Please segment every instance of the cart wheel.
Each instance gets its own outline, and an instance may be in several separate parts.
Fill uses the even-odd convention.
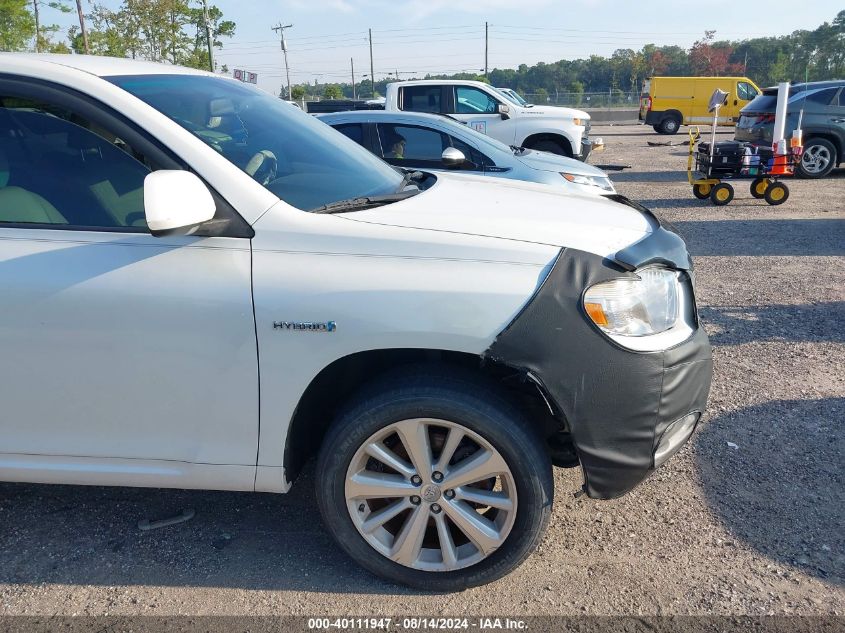
[[[719,183],[713,187],[710,196],[712,203],[717,206],[724,206],[731,202],[734,196],[734,189],[729,183]]]
[[[710,197],[712,185],[708,184],[697,184],[693,186],[693,193],[695,197],[701,200],[704,200]]]
[[[750,190],[751,194],[754,198],[759,199],[763,199],[770,184],[770,181],[766,178],[757,178],[751,183]]]
[[[776,206],[785,202],[789,196],[789,190],[785,184],[778,182],[773,182],[768,188],[765,194],[765,200],[770,205]]]

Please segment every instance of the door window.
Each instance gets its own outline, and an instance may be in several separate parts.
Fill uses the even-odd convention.
[[[408,111],[436,113],[441,113],[441,86],[418,85],[420,86],[410,86],[402,88],[402,109]]]
[[[335,129],[360,145],[365,146],[364,142],[363,127],[361,124],[342,124],[334,126]]]
[[[812,103],[823,105],[830,105],[838,89],[836,88],[829,88],[814,92],[806,96],[806,101]]]
[[[737,95],[739,99],[746,100],[751,100],[755,98],[758,93],[756,89],[750,84],[746,82],[738,82],[737,87]]]
[[[457,114],[497,114],[499,102],[485,92],[477,88],[472,87],[458,86],[456,90],[455,105]]]
[[[68,110],[46,102],[0,95],[0,223],[41,224],[94,229],[136,228],[140,232],[146,231],[143,197],[144,177],[153,170],[147,160],[123,140],[106,129]]]
[[[410,126],[387,124],[378,124],[377,128],[383,156],[387,160],[396,164],[402,164],[403,161],[441,163],[443,150],[449,146],[446,136],[437,131],[416,126]]]

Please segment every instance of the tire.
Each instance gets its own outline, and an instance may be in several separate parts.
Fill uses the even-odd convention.
[[[416,368],[399,379],[379,380],[341,411],[323,442],[318,459],[317,500],[323,519],[340,547],[365,569],[387,579],[425,591],[455,591],[488,583],[511,572],[536,549],[548,524],[553,496],[552,465],[537,434],[522,414],[491,385],[471,374],[439,368]],[[454,430],[467,433],[454,451],[451,469],[447,463],[439,489],[436,472],[419,471],[425,480],[411,482],[417,471],[412,455],[421,454],[405,447],[422,446],[421,437],[428,439],[434,470]],[[489,495],[494,483],[502,509],[487,507],[484,518],[497,536],[479,540],[483,547],[466,537],[455,519],[467,525],[462,516],[480,517],[479,506],[470,506],[465,495]],[[500,474],[477,483],[465,482],[455,492],[445,486],[457,476],[455,466],[476,455],[475,451],[486,451]],[[402,486],[395,497],[367,497],[362,478],[390,475],[392,484]],[[398,547],[402,531],[412,529],[416,518],[420,519],[422,546],[408,550]],[[363,449],[369,446],[389,447],[400,459],[393,471]],[[443,541],[445,529],[451,530],[445,546]],[[404,564],[390,559],[390,555],[405,559]],[[377,525],[367,533],[369,519]],[[394,518],[380,523],[381,518],[395,514]]]
[[[752,181],[750,188],[750,192],[753,197],[757,199],[761,199],[765,198],[766,192],[771,183],[767,178],[757,178]]]
[[[561,142],[548,139],[541,139],[532,142],[527,148],[539,151],[543,151],[571,158],[573,157],[572,152],[567,150]]]
[[[656,128],[659,133],[667,135],[671,135],[675,134],[679,131],[681,124],[681,119],[674,115],[664,118]]]
[[[797,168],[798,175],[804,178],[812,179],[825,177],[838,165],[838,159],[836,147],[828,140],[821,138],[811,138],[805,142],[801,160]]]
[[[697,184],[693,186],[693,194],[697,199],[701,200],[705,200],[709,198],[712,190],[713,186],[709,184]]]
[[[734,188],[728,183],[722,182],[714,186],[710,194],[710,198],[712,203],[717,206],[723,206],[729,204],[732,200],[734,196]]]
[[[784,203],[789,197],[789,189],[784,183],[778,182],[774,182],[767,188],[764,198],[769,205],[776,206]]]

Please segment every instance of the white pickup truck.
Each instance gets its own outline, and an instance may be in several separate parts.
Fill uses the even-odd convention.
[[[589,137],[590,117],[586,112],[565,107],[524,105],[512,100],[495,88],[482,82],[457,80],[420,80],[390,83],[387,87],[385,109],[389,111],[408,111],[446,114],[506,144],[554,153],[586,161],[594,143]]]

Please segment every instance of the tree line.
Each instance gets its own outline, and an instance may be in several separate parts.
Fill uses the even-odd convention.
[[[80,0],[76,2],[81,25],[70,27],[66,43],[56,38],[59,27],[49,21],[57,12],[70,12],[75,9],[62,0],[0,0],[0,51],[33,51],[59,53],[75,52],[158,61],[205,69],[209,69],[208,32],[201,0],[123,0],[117,9],[113,10],[100,3],[94,2],[83,16]],[[234,21],[224,19],[221,9],[213,5],[208,8],[208,19],[213,47],[220,49],[223,44],[222,38],[232,37],[237,29]]]
[[[701,76],[740,75],[749,77],[762,87],[785,81],[797,82],[845,78],[845,10],[841,10],[831,23],[826,22],[813,30],[799,30],[785,36],[752,38],[738,41],[718,40],[714,31],[708,31],[688,49],[677,46],[660,46],[649,43],[640,50],[618,49],[609,57],[593,55],[586,59],[566,60],[529,66],[523,63],[516,69],[492,69],[486,77],[477,74],[429,75],[420,78],[445,79],[467,79],[485,81],[499,87],[512,88],[523,94],[533,95],[537,103],[564,93],[638,93],[645,78],[652,76]],[[295,94],[327,96],[326,89],[335,97],[339,92],[349,98],[352,94],[351,84],[312,86],[303,83]],[[372,84],[366,81],[358,85],[357,93],[365,97],[373,96]],[[393,80],[376,81],[375,93],[384,94],[386,84]]]

